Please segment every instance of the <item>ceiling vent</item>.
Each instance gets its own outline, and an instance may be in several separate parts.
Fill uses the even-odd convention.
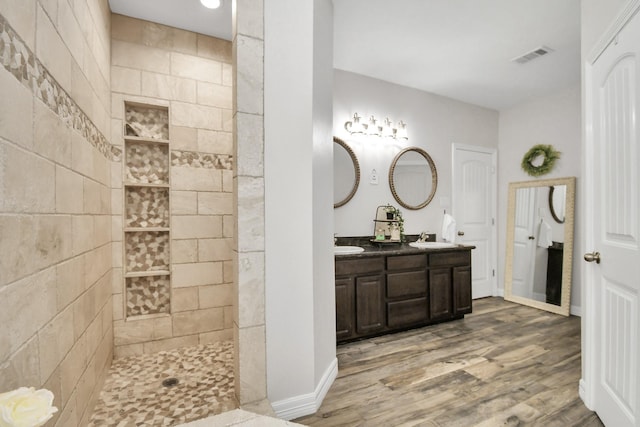
[[[524,64],[549,53],[553,52],[553,49],[545,46],[541,46],[533,50],[522,55],[512,59],[511,61],[521,64]]]

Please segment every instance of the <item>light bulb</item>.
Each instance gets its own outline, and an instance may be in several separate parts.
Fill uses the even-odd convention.
[[[221,1],[223,0],[200,0],[203,6],[204,6],[210,9],[216,9],[220,7],[221,5]]]

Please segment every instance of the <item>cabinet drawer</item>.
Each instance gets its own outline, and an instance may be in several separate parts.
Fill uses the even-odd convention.
[[[352,275],[364,273],[369,273],[382,271],[384,268],[384,258],[380,257],[378,258],[369,258],[345,260],[336,260],[335,265],[335,273],[337,276]]]
[[[417,271],[395,273],[389,273],[387,276],[387,297],[390,298],[406,297],[418,295],[426,293],[426,287],[427,283],[426,278],[426,272],[423,270]]]
[[[417,255],[391,256],[387,257],[387,269],[390,270],[412,269],[419,268],[425,268],[427,264],[427,259],[425,254],[419,254]]]
[[[388,327],[394,327],[408,326],[420,323],[427,321],[427,299],[424,297],[409,300],[387,303],[387,311]]]
[[[429,255],[429,266],[432,267],[440,266],[463,265],[470,265],[471,261],[471,256],[470,251],[457,251],[453,252],[434,253]]]

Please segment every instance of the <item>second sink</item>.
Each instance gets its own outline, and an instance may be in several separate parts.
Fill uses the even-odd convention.
[[[412,242],[408,245],[415,248],[426,249],[433,248],[431,249],[440,248],[448,248],[455,247],[456,245],[452,243],[442,242]]]
[[[334,246],[334,254],[337,255],[342,255],[355,254],[360,253],[364,251],[364,248],[357,246]]]

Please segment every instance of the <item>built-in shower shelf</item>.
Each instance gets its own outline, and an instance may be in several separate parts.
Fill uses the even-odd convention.
[[[125,140],[129,142],[145,143],[152,144],[169,144],[169,140],[163,139],[158,139],[141,137],[129,136],[125,136]]]
[[[125,182],[124,185],[128,187],[145,187],[164,188],[168,188],[171,186],[168,184],[163,184],[143,183],[129,182]]]
[[[129,227],[124,229],[125,232],[168,232],[170,229],[166,227]]]
[[[129,272],[125,274],[125,278],[140,277],[161,276],[166,276],[170,275],[170,271],[166,270],[149,270],[147,271],[143,271]]]

